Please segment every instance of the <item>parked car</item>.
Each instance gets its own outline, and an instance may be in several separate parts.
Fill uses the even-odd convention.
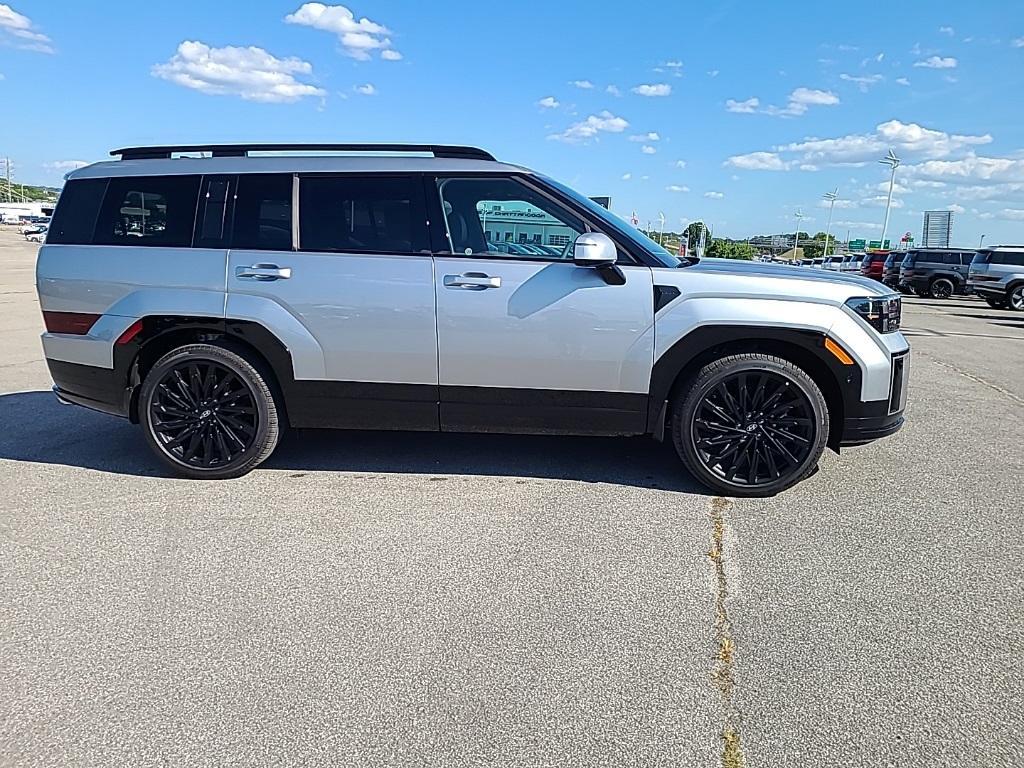
[[[750,497],[777,493],[812,474],[824,449],[866,443],[899,430],[907,399],[909,345],[899,330],[901,299],[874,281],[742,261],[678,258],[584,195],[528,169],[502,163],[478,148],[428,145],[261,145],[128,148],[113,152],[121,159],[71,171],[37,262],[37,287],[46,330],[41,339],[58,398],[138,422],[148,445],[172,471],[193,479],[243,476],[269,457],[285,427],[637,435],[669,440],[692,475],[716,493]],[[479,212],[497,204],[557,223],[573,243],[563,257],[489,252]]]
[[[841,271],[841,267],[846,257],[842,255],[833,255],[824,258],[822,265],[823,269],[835,271]]]
[[[45,230],[40,232],[36,232],[26,235],[26,240],[29,242],[41,243],[45,241],[46,235]]]
[[[994,308],[1007,308],[1019,311],[1024,310],[1024,246],[998,246],[979,250],[974,256],[969,269],[968,284],[970,289]]]
[[[900,282],[900,274],[901,264],[905,255],[903,251],[891,251],[885,260],[883,267],[882,282],[887,286],[902,293],[910,293],[909,289],[904,284]]]
[[[922,248],[908,250],[901,264],[899,281],[919,296],[945,299],[955,294],[965,294],[967,287],[967,274],[975,252],[958,249]]]
[[[47,226],[45,224],[35,223],[30,223],[21,227],[19,231],[23,236],[27,236],[46,231]]]
[[[859,272],[861,261],[865,254],[860,252],[851,252],[845,256],[840,266],[840,271],[847,272]]]
[[[884,266],[890,255],[888,252],[873,252],[865,255],[861,261],[860,271],[863,276],[882,282]]]

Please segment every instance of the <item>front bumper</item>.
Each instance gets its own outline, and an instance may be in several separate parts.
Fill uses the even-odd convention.
[[[849,447],[868,443],[895,433],[903,426],[908,393],[910,361],[909,351],[893,355],[891,372],[889,398],[882,400],[847,404],[844,417],[842,434],[839,443],[841,447]]]

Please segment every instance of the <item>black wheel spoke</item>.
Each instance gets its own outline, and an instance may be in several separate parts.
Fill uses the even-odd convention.
[[[248,383],[231,369],[216,360],[194,359],[182,361],[169,370],[154,388],[149,407],[151,430],[159,446],[174,460],[198,469],[211,469],[223,467],[240,458],[252,447],[258,432],[260,420],[256,397]]]

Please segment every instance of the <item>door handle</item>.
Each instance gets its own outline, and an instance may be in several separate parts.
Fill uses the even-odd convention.
[[[484,290],[490,288],[500,288],[501,284],[501,278],[497,276],[493,277],[484,273],[474,272],[468,272],[461,275],[444,275],[443,280],[444,286],[450,288],[458,288],[472,290]]]
[[[254,265],[237,267],[235,273],[237,278],[244,279],[253,279],[263,281],[272,281],[280,279],[289,279],[292,273],[291,268],[282,268],[275,264],[260,263]]]

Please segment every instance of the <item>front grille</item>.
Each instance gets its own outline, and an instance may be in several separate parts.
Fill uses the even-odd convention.
[[[906,399],[906,393],[908,369],[907,370],[908,355],[904,354],[893,358],[892,365],[892,371],[891,392],[889,404],[889,414],[896,413],[905,409]]]

